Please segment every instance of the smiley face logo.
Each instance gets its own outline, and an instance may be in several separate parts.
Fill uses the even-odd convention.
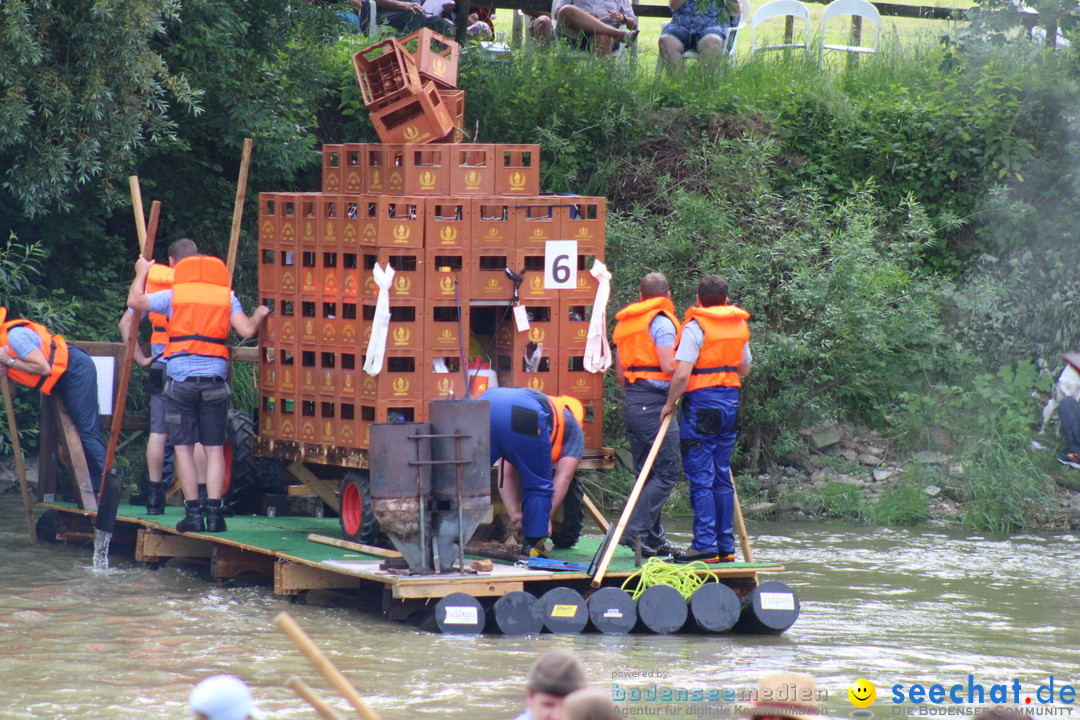
[[[867,708],[873,704],[876,698],[876,689],[874,685],[861,677],[848,688],[848,697],[853,706],[857,708]]]

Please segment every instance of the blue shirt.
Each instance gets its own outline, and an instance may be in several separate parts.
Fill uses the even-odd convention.
[[[37,333],[29,328],[25,327],[18,327],[10,330],[8,334],[8,342],[15,355],[20,359],[25,359],[26,356],[35,350],[41,349],[41,340]]]
[[[200,356],[182,352],[171,356],[168,362],[166,372],[169,378],[180,381],[193,377],[215,377],[226,378],[228,374],[228,360],[221,358]],[[172,311],[172,289],[167,289],[147,295],[150,305],[150,311],[171,317]],[[231,296],[231,313],[244,312],[241,304],[234,294]]]
[[[669,318],[661,313],[656,315],[650,324],[649,329],[653,341],[657,348],[674,348],[677,333],[674,325]],[[665,391],[669,389],[670,381],[642,378],[635,381],[633,385]]]
[[[672,12],[672,24],[693,33],[701,32],[710,27],[724,27],[732,24],[733,15],[737,16],[737,9],[734,14],[729,12],[725,0],[687,0],[682,6]]]

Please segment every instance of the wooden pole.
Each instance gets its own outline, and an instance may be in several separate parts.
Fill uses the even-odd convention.
[[[243,211],[243,205],[245,200],[249,166],[253,142],[251,138],[244,138],[241,163],[234,206],[227,259],[227,265],[230,281],[233,277],[235,265]]]
[[[739,534],[741,548],[744,560],[744,562],[754,562],[749,540],[733,473],[729,470],[729,475],[733,488],[733,516],[736,529]]]
[[[607,542],[602,560],[597,567],[591,583],[592,588],[599,588],[608,567],[621,538],[625,526],[633,512],[639,496],[666,435],[669,426],[674,413],[665,417],[655,438],[649,453],[638,476],[610,541]]]
[[[9,381],[6,375],[0,379],[0,387],[2,391],[13,452],[15,457],[16,468],[26,516],[29,534],[32,540],[37,541],[35,524],[33,518],[32,508],[21,447],[11,395],[11,390]]]
[[[138,341],[137,324],[133,320],[121,367],[121,373],[113,410],[113,420],[109,438],[98,497],[98,504],[101,505],[108,485],[105,481],[109,474],[114,460],[121,430],[134,357],[135,345]],[[160,216],[160,201],[153,201],[151,209],[149,225],[146,231],[145,240],[141,245],[142,256],[147,259],[152,259],[155,238]],[[141,198],[137,200],[133,197],[133,203],[138,203],[141,207]]]
[[[146,221],[143,206],[141,192],[138,176],[129,176],[129,185],[133,208],[138,241],[139,241],[140,253],[142,253],[146,242]]]
[[[327,720],[345,720],[344,716],[326,702],[317,692],[301,679],[296,677],[291,677],[287,682],[287,686],[303,699],[307,701],[316,711],[319,715]]]
[[[316,645],[288,613],[282,611],[274,619],[275,624],[290,637],[303,653],[341,695],[347,699],[363,720],[381,720],[380,716],[367,704],[359,693]]]
[[[601,531],[605,533],[609,530],[610,524],[599,508],[596,506],[587,493],[584,493],[583,497],[585,510],[593,520],[597,524]]]
[[[379,557],[390,558],[402,558],[401,554],[397,551],[331,537],[314,533],[310,533],[307,537],[308,541],[358,552]]]

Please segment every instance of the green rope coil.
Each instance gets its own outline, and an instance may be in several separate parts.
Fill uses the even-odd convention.
[[[636,601],[647,588],[653,585],[669,585],[678,591],[688,601],[697,590],[708,581],[718,581],[714,573],[701,574],[701,571],[709,571],[713,569],[701,561],[681,565],[671,564],[654,557],[649,559],[639,571],[627,578],[621,587],[624,591],[633,579],[638,581],[637,587],[630,595]]]

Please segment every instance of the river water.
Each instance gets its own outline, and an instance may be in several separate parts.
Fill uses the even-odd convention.
[[[774,577],[794,587],[803,605],[797,624],[780,637],[681,635],[481,637],[439,636],[353,609],[293,604],[263,587],[233,587],[208,582],[192,569],[166,567],[156,570],[115,556],[107,574],[92,570],[92,549],[33,544],[28,540],[18,496],[0,496],[0,681],[0,718],[145,719],[187,718],[186,700],[192,686],[206,675],[228,671],[249,682],[262,709],[277,719],[318,717],[284,685],[292,675],[304,678],[347,715],[351,710],[271,621],[278,612],[287,609],[385,720],[422,716],[504,720],[520,712],[524,674],[538,653],[557,646],[578,652],[595,684],[647,690],[653,682],[662,687],[750,690],[761,676],[780,671],[809,672],[829,695],[824,705],[832,716],[851,717],[847,686],[862,676],[877,685],[878,703],[870,709],[879,719],[895,712],[886,702],[892,685],[968,683],[968,674],[986,689],[1018,679],[1028,696],[1054,676],[1057,689],[1080,680],[1074,649],[1080,639],[1080,606],[1075,569],[1080,543],[1071,535],[1027,535],[1005,538],[952,530],[892,530],[813,524],[758,525],[751,528],[757,558],[784,562],[788,571]],[[695,715],[694,705],[669,709],[668,717]],[[630,678],[633,673],[667,674],[665,678]]]

